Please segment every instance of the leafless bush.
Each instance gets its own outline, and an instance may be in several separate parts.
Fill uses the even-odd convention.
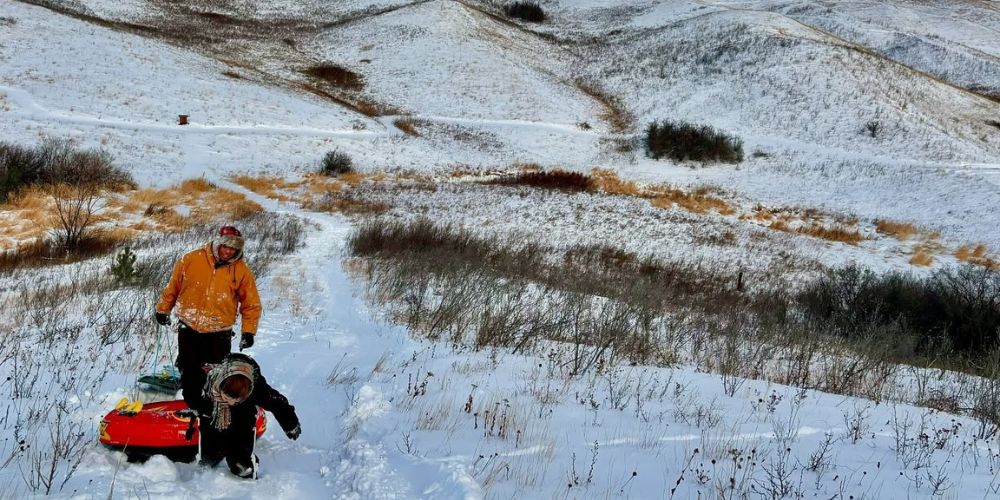
[[[855,444],[863,438],[869,429],[869,424],[868,420],[870,411],[870,406],[862,406],[855,404],[852,409],[844,412],[843,419],[847,433],[847,437],[851,440],[852,444]]]
[[[881,122],[878,120],[870,120],[865,123],[864,129],[870,137],[875,138],[879,133],[882,128]]]
[[[809,472],[815,472],[818,476],[822,476],[830,467],[832,463],[832,451],[833,437],[832,433],[826,433],[816,450],[811,453],[805,467]]]

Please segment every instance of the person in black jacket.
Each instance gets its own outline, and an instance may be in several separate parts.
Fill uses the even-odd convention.
[[[206,365],[209,369],[203,392],[195,410],[199,415],[199,451],[201,464],[213,467],[225,458],[232,473],[243,478],[257,478],[258,460],[254,452],[256,437],[256,418],[258,406],[272,413],[287,436],[295,441],[301,433],[301,426],[293,407],[284,396],[270,386],[261,374],[259,365],[249,356],[238,353],[232,353],[225,356],[220,364]]]

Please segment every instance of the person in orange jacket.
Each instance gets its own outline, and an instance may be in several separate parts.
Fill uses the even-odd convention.
[[[231,342],[238,313],[241,317],[241,338],[239,346],[241,351],[252,346],[262,309],[253,274],[243,259],[244,240],[239,230],[232,226],[224,226],[212,242],[185,255],[176,263],[169,282],[162,292],[155,313],[155,320],[162,325],[170,325],[169,315],[175,308],[178,319],[178,355],[175,363],[181,373],[181,387],[184,399],[192,409],[197,403],[206,380],[205,365],[219,363],[231,350]]]

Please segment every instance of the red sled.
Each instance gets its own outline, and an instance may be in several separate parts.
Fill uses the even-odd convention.
[[[150,403],[143,405],[139,411],[130,411],[130,407],[124,407],[110,411],[102,420],[99,429],[99,441],[108,448],[124,452],[130,461],[144,461],[154,455],[163,455],[174,461],[190,462],[197,456],[199,439],[198,424],[185,414],[185,410],[190,411],[183,400],[175,400]],[[266,419],[264,409],[257,407],[256,434],[258,438],[266,432]]]

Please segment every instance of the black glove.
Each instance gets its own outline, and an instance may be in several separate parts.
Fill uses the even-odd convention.
[[[296,440],[301,434],[301,425],[297,424],[293,429],[286,431],[286,435],[289,439]]]
[[[155,312],[155,321],[159,324],[165,326],[170,326],[170,320],[168,314],[159,312]]]
[[[249,333],[244,332],[241,336],[241,340],[239,346],[240,351],[243,351],[244,349],[252,347],[254,343],[254,335]]]

